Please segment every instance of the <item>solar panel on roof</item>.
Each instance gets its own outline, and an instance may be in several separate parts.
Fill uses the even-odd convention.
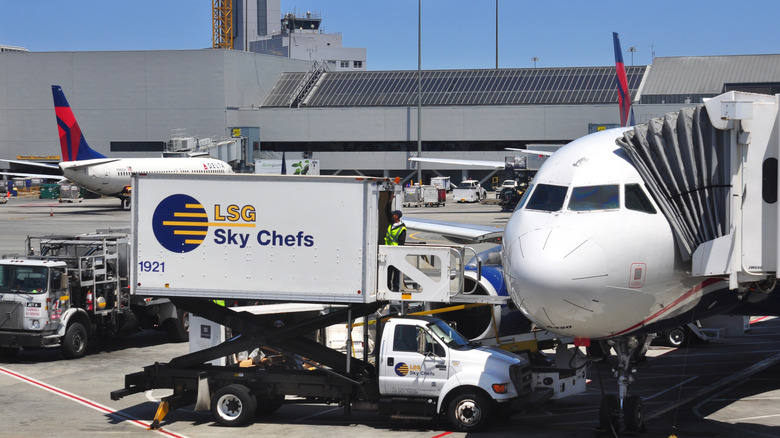
[[[495,69],[436,71],[423,71],[421,79],[422,103],[427,106],[440,105],[571,104],[608,104],[617,102],[614,67],[589,67],[585,68]],[[328,72],[323,74],[305,101],[309,107],[388,106],[415,106],[417,102],[417,71],[412,71],[355,72]],[[287,107],[299,83],[305,79],[305,73],[283,73],[262,103],[264,107]],[[626,70],[630,90],[635,93],[646,70],[646,66],[630,66]]]

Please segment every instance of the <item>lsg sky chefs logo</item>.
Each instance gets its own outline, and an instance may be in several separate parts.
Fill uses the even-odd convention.
[[[244,248],[255,242],[261,246],[294,247],[314,247],[314,236],[302,230],[293,232],[263,229],[255,234],[253,229],[257,227],[257,212],[253,205],[231,205],[214,204],[211,222],[205,206],[193,197],[183,194],[176,194],[168,197],[159,203],[152,217],[153,231],[158,242],[165,248],[174,253],[187,253],[199,247],[209,236],[209,228],[213,227],[213,242],[218,245],[236,246]]]

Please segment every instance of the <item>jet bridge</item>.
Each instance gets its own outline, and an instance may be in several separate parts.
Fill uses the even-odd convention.
[[[774,287],[778,261],[778,157],[780,153],[780,113],[780,95],[771,96],[732,91],[708,100],[702,105],[681,110],[636,126],[617,141],[638,169],[648,188],[671,224],[682,261],[691,264],[691,276],[727,276],[731,290],[754,286],[765,290]]]

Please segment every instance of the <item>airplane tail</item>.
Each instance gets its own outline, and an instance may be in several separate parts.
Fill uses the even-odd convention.
[[[107,157],[90,148],[85,139],[81,130],[61,88],[59,85],[52,85],[52,90],[61,148],[62,156],[62,161],[70,161],[103,158]]]
[[[620,114],[620,122],[622,127],[635,124],[633,112],[631,105],[631,100],[623,58],[618,34],[613,31],[613,42],[615,55],[617,83]]]

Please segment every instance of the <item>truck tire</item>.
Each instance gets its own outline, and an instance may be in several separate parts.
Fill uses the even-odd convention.
[[[171,318],[166,320],[163,325],[170,338],[175,342],[185,342],[189,340],[189,318],[190,314],[182,309],[177,308],[177,318]]]
[[[232,384],[223,387],[216,391],[211,400],[211,412],[216,421],[223,426],[234,427],[242,426],[248,424],[253,418],[257,409],[257,401],[255,396],[251,395],[248,388],[239,384]]]
[[[492,400],[480,393],[474,392],[464,392],[454,397],[449,403],[447,409],[447,415],[451,424],[456,430],[464,432],[472,432],[477,431],[489,424],[493,413],[493,405]]]
[[[684,326],[672,328],[664,334],[663,340],[666,345],[670,347],[677,348],[687,346],[688,338],[689,338],[687,330]]]
[[[82,358],[86,353],[88,345],[88,334],[84,325],[79,322],[72,322],[68,327],[61,341],[61,350],[64,357],[70,359]]]

